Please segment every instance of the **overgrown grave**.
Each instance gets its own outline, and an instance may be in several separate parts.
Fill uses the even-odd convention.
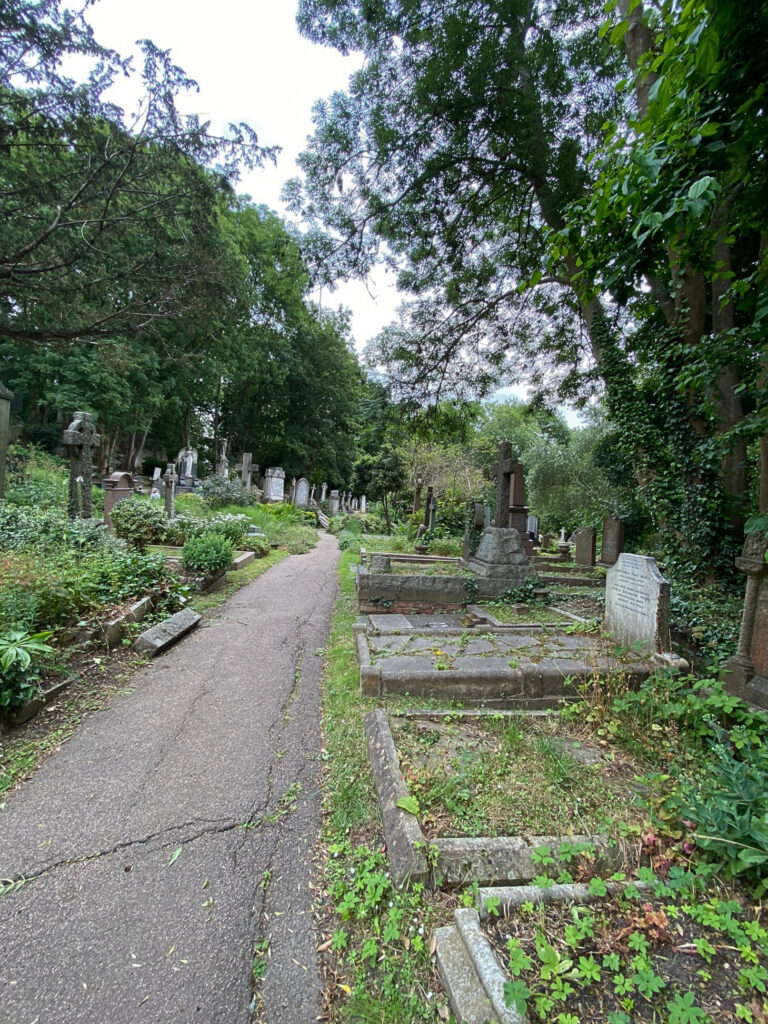
[[[365,730],[393,876],[398,885],[427,881],[436,888],[476,883],[485,885],[526,883],[541,873],[539,850],[551,849],[563,865],[585,858],[592,866],[596,858],[614,869],[630,855],[621,838],[623,829],[637,821],[633,805],[633,766],[626,758],[621,764],[594,746],[586,745],[553,716],[546,713],[507,713],[422,710],[391,712],[379,708],[365,716]]]
[[[540,708],[556,706],[560,701],[576,699],[572,683],[619,672],[637,684],[657,670],[654,661],[603,637],[580,632],[573,618],[551,623],[533,621],[516,625],[504,625],[485,613],[469,609],[464,613],[447,613],[440,616],[378,614],[359,619],[354,626],[362,695],[370,697],[390,698],[401,695],[497,708]]]

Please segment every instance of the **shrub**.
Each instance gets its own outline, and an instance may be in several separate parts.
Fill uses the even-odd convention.
[[[234,547],[232,543],[219,533],[208,533],[195,537],[186,542],[182,550],[182,565],[184,569],[194,572],[202,572],[209,575],[228,569],[233,559]]]
[[[462,553],[462,541],[454,537],[447,537],[434,539],[429,542],[429,554],[447,557],[460,557]]]
[[[253,551],[258,558],[265,557],[271,551],[271,544],[266,538],[254,537],[250,537],[245,542],[247,549]]]
[[[240,480],[230,481],[217,475],[210,477],[201,484],[200,490],[203,498],[211,508],[221,508],[227,505],[248,506],[257,504],[257,497],[255,493],[246,489]]]
[[[51,652],[52,648],[44,642],[53,634],[49,631],[32,634],[21,631],[12,631],[0,634],[0,713],[19,704],[36,692],[39,675],[39,669],[33,660],[35,656]]]
[[[227,538],[234,546],[238,546],[242,541],[248,530],[250,523],[249,517],[242,515],[220,514],[208,521],[208,530],[219,534]]]
[[[0,503],[0,550],[20,550],[28,546],[45,547],[64,543],[68,528],[68,521],[64,508],[39,508]]]
[[[116,534],[138,550],[143,552],[149,544],[163,543],[168,535],[168,520],[164,508],[156,503],[142,498],[132,497],[119,503],[111,510],[111,518]]]

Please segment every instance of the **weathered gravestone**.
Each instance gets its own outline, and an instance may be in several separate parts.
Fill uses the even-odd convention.
[[[433,486],[428,486],[426,499],[424,509],[424,513],[423,524],[425,529],[429,529],[430,511],[434,490]]]
[[[251,487],[252,459],[252,453],[246,451],[242,456],[242,460],[241,475],[242,485],[245,490],[250,491]]]
[[[538,542],[540,521],[538,515],[528,515],[526,529],[530,540],[535,544]]]
[[[112,529],[111,512],[115,505],[121,501],[131,497],[133,493],[133,483],[131,475],[126,472],[116,472],[104,480],[104,519],[108,527]]]
[[[265,471],[263,500],[267,503],[282,502],[284,498],[285,471],[279,467],[270,467]]]
[[[309,501],[309,484],[307,479],[303,477],[297,481],[295,491],[295,498],[294,503],[297,508],[306,508]]]
[[[483,500],[471,500],[467,502],[466,524],[462,547],[462,558],[467,562],[475,552],[485,529],[485,512]]]
[[[221,448],[221,452],[216,467],[216,475],[228,481],[229,477],[229,464],[227,456],[227,447],[228,441],[226,438],[222,441]]]
[[[4,498],[5,490],[6,462],[10,427],[9,423],[10,419],[10,408],[13,395],[0,381],[0,499]]]
[[[76,411],[74,419],[63,435],[63,443],[70,460],[68,512],[70,519],[82,518],[87,519],[92,518],[92,485],[93,455],[100,442],[100,437],[96,432],[91,414]]]
[[[611,565],[616,563],[624,548],[624,523],[616,517],[608,517],[604,519],[600,561],[604,564]]]
[[[329,497],[329,514],[332,516],[336,515],[339,511],[340,499],[338,490],[331,490]]]
[[[415,513],[419,511],[421,507],[421,495],[423,484],[423,479],[420,475],[416,477],[416,479],[414,490],[413,509],[411,510]]]
[[[670,652],[671,646],[669,622],[670,585],[660,572],[654,558],[622,553],[615,564],[608,571],[606,581],[605,606],[605,627],[620,644],[646,654]]]
[[[321,503],[326,501],[326,498],[328,486],[326,482],[321,483],[321,490],[320,501]]]
[[[512,458],[512,447],[510,442],[503,442],[499,449],[499,458],[493,469],[496,486],[496,503],[495,526],[499,528],[515,528],[520,535],[525,552],[529,555],[533,554],[533,544],[527,534],[527,525],[529,509],[525,503],[525,490],[523,466],[516,460]]]
[[[174,463],[168,462],[166,470],[163,478],[165,485],[165,509],[169,520],[174,518],[175,512],[174,506],[175,488],[178,481],[178,477],[175,471]]]
[[[724,666],[723,677],[730,692],[764,709],[768,709],[768,564],[765,559],[768,548],[768,539],[761,533],[752,533],[747,536],[741,556],[735,560],[736,569],[748,575],[739,641],[737,652]]]
[[[367,500],[365,494],[360,497],[359,509],[361,514],[365,514],[367,510]]]
[[[593,528],[582,528],[575,532],[575,560],[577,564],[588,567],[595,566],[596,550],[596,530]]]

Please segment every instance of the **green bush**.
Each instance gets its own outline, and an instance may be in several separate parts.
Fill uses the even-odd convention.
[[[116,535],[126,541],[133,547],[142,552],[151,544],[164,543],[168,535],[169,523],[164,507],[152,501],[134,496],[116,504],[111,511],[111,517]]]
[[[250,506],[257,503],[257,497],[255,493],[246,489],[240,480],[229,481],[215,474],[202,482],[200,489],[201,494],[206,503],[212,508],[217,509],[228,505],[245,506]]]
[[[45,641],[53,634],[49,631],[32,634],[22,631],[10,631],[6,633],[0,633],[0,715],[7,709],[17,706],[33,695],[38,688],[39,666],[35,663],[38,655],[49,653],[53,650]]]
[[[182,545],[188,540],[206,533],[214,532],[223,535],[237,547],[241,544],[250,524],[249,516],[226,513],[218,513],[209,517],[205,517],[186,514],[180,514],[167,523],[165,538],[167,543]]]
[[[209,575],[228,569],[232,562],[235,548],[232,543],[220,533],[207,533],[198,537],[194,537],[187,541],[182,550],[182,567],[186,570],[193,572],[202,572]]]
[[[448,557],[460,557],[462,553],[462,541],[456,537],[435,538],[429,542],[429,554],[434,555]]]
[[[264,537],[250,537],[244,542],[246,550],[253,551],[258,559],[264,557],[271,551],[271,543]]]
[[[64,549],[42,553],[31,551],[9,553],[0,560],[0,629],[32,631],[74,624],[83,616],[148,593],[152,593],[165,609],[172,610],[179,606],[182,589],[176,578],[165,569],[163,556],[144,554],[126,548],[122,541],[110,540],[96,549],[79,552]]]

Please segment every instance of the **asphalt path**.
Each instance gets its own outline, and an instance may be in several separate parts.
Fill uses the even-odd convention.
[[[337,542],[323,533],[311,553],[286,558],[206,616],[198,630],[136,674],[134,691],[88,719],[76,734],[9,798],[0,816],[0,879],[26,877],[26,884],[0,898],[0,1023],[8,1024],[289,1024],[316,1021],[320,1008],[310,884],[319,820],[319,685],[336,587]]]

